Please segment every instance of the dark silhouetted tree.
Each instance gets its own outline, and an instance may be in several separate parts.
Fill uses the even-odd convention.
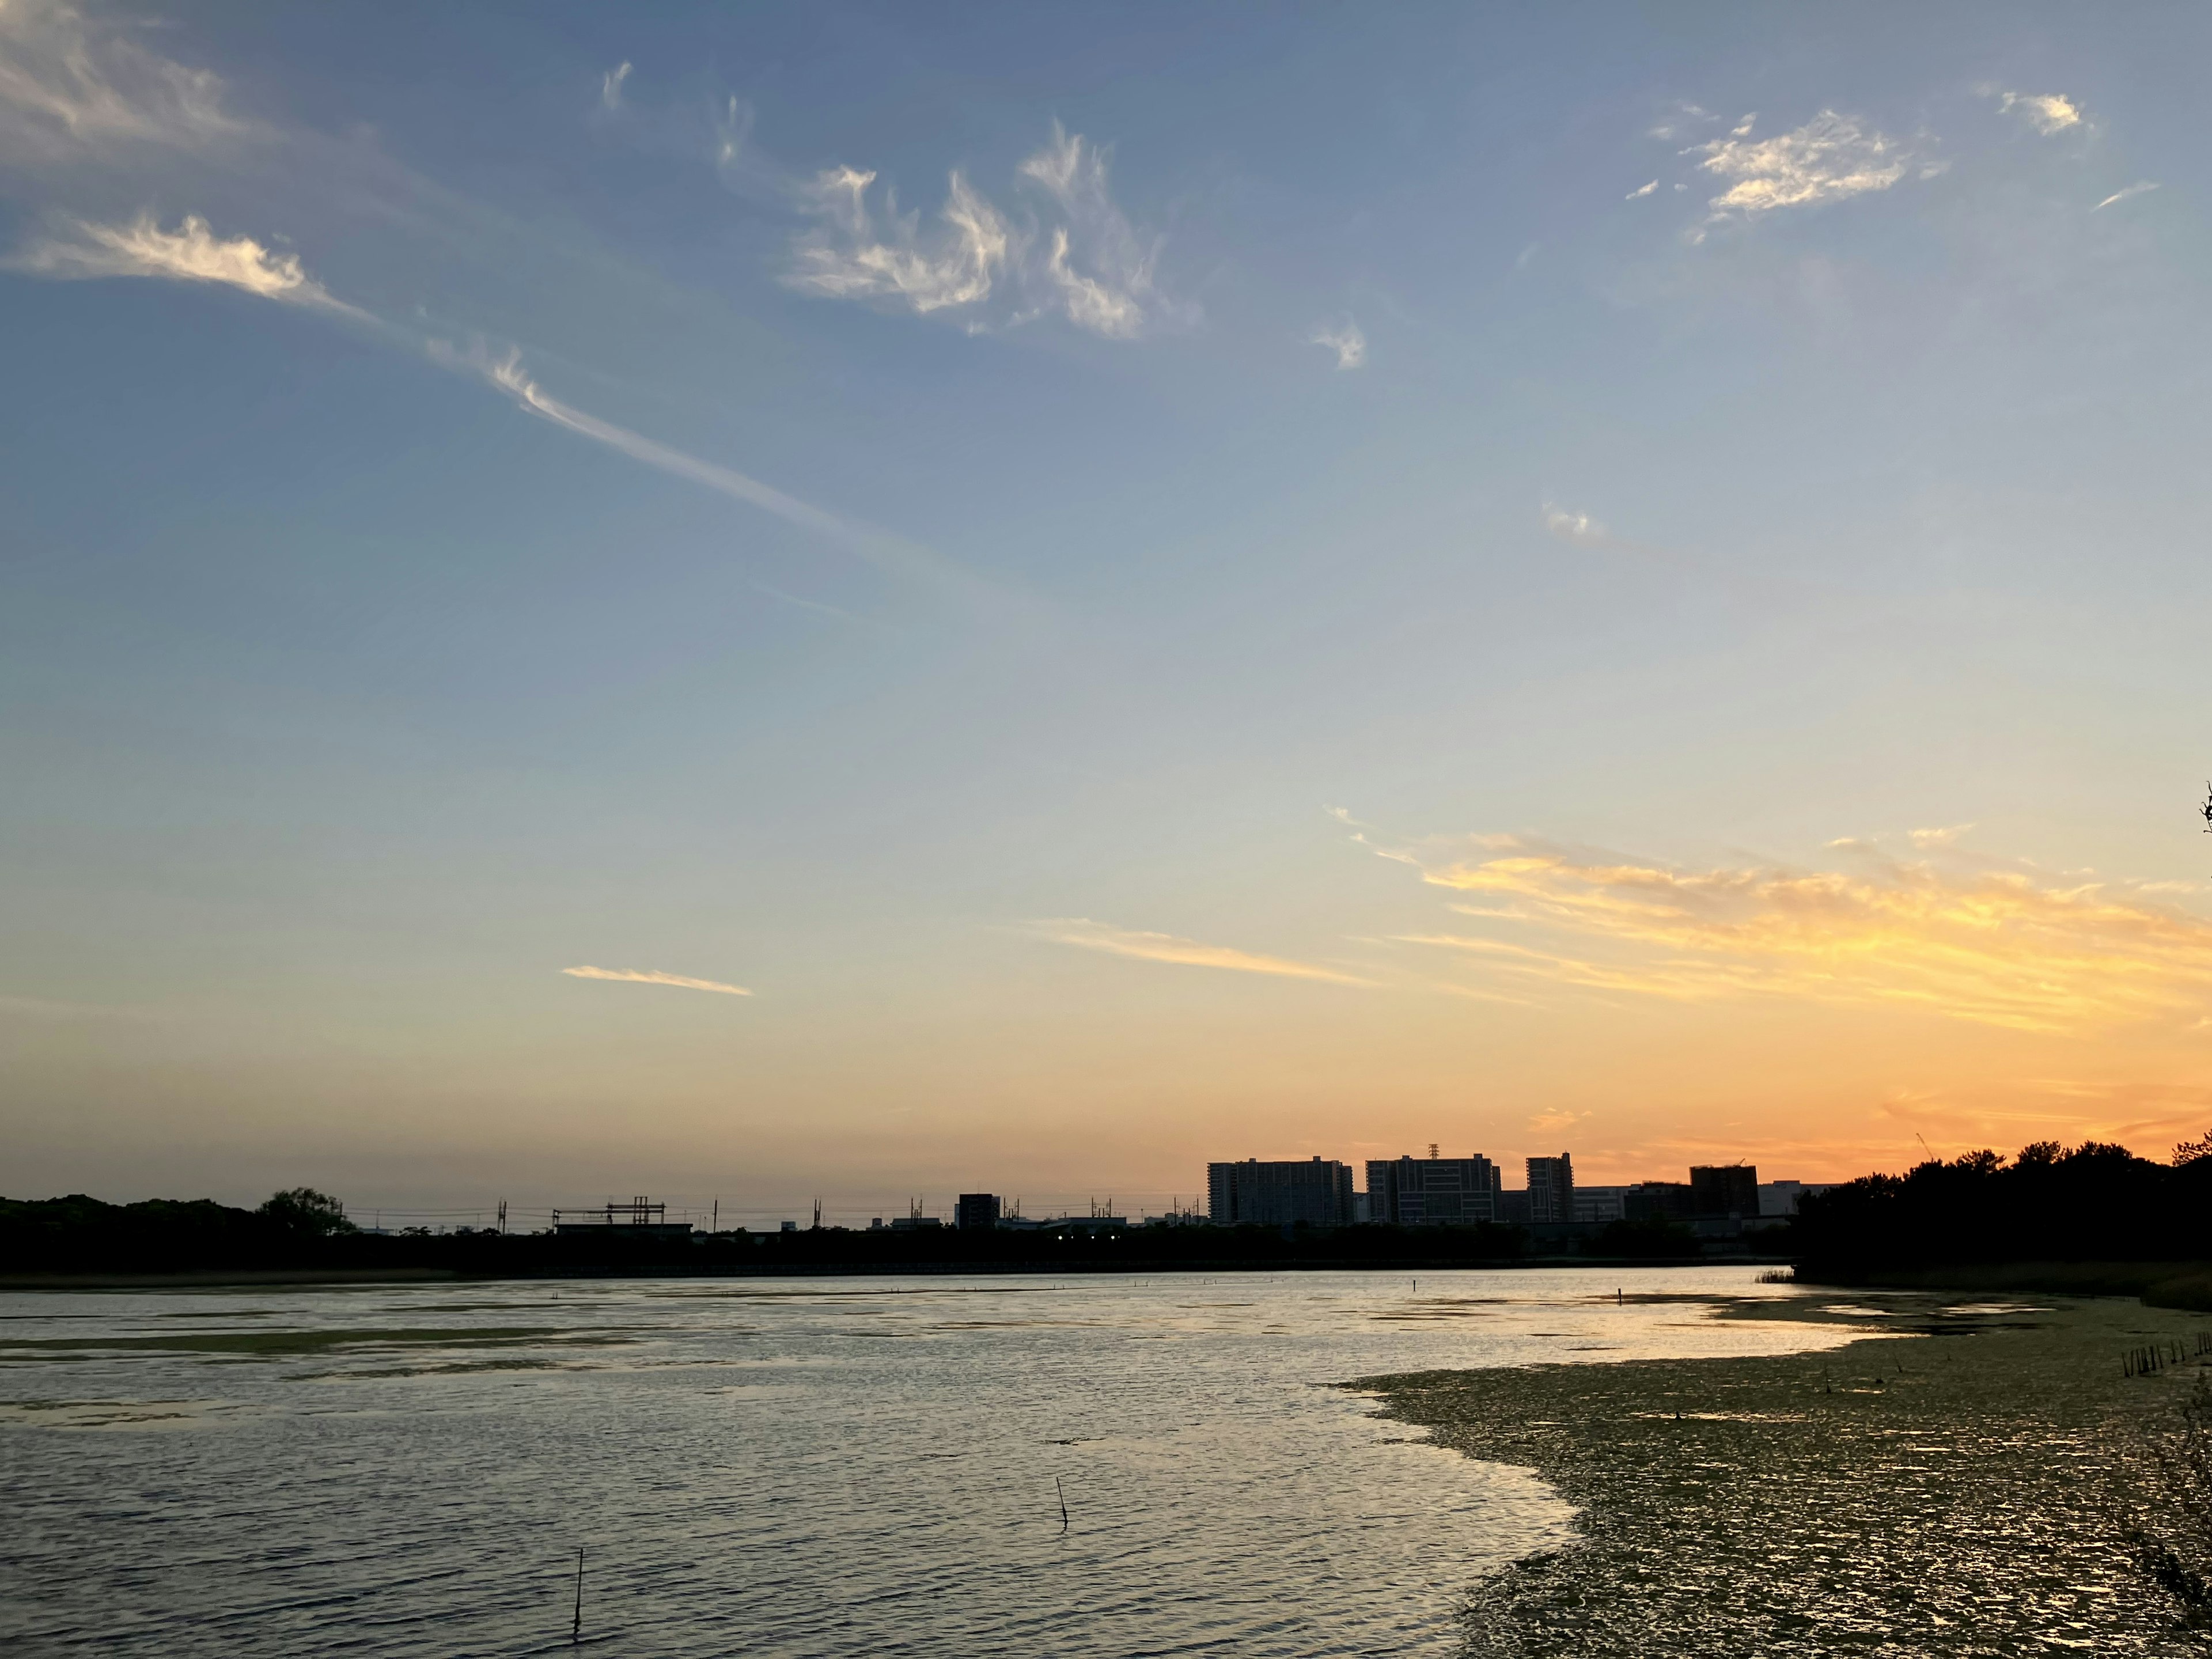
[[[258,1213],[290,1231],[319,1237],[356,1231],[337,1199],[311,1188],[302,1187],[276,1193],[260,1206]]]

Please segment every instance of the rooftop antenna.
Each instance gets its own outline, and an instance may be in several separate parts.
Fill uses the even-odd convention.
[[[818,1231],[823,1227],[823,1201],[817,1195],[813,1201],[812,1219],[812,1229]]]
[[[1440,1156],[1439,1143],[1429,1143],[1428,1151],[1428,1158],[1432,1159],[1437,1159]]]

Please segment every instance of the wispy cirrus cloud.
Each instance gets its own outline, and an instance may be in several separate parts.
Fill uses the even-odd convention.
[[[163,58],[124,31],[99,26],[82,9],[64,0],[5,0],[0,6],[0,167],[22,168],[117,154],[141,145],[192,149],[245,135],[250,126],[224,108],[222,82],[216,74]]]
[[[49,207],[44,230],[0,263],[19,273],[55,280],[140,278],[222,287],[366,325],[384,342],[484,380],[529,412],[652,466],[777,515],[893,573],[962,592],[971,603],[1005,611],[1020,603],[913,542],[807,503],[763,483],[598,418],[548,395],[520,369],[518,354],[497,356],[480,346],[459,350],[411,319],[391,321],[338,298],[283,242],[219,233],[204,216],[186,213],[173,229],[148,212],[120,223]],[[229,141],[255,137],[327,169],[357,160],[356,146],[332,147],[307,129],[278,128],[231,113],[220,78],[149,52],[125,24],[58,0],[0,0],[0,172],[54,161],[46,195],[82,194],[83,178],[112,196],[114,182],[155,176],[151,149],[185,152],[202,176],[222,179]],[[605,75],[602,98],[618,106],[629,71],[626,63]],[[440,194],[424,180],[400,174],[410,201]],[[483,216],[470,203],[440,198],[471,224]]]
[[[1454,913],[1484,923],[1482,932],[1406,933],[1401,941],[1452,951],[1490,974],[1610,993],[1694,1001],[1753,995],[1917,1007],[1960,1019],[2020,1030],[2059,1032],[2196,1015],[2212,990],[2212,921],[2168,903],[2143,886],[2056,878],[2032,868],[1955,855],[1902,860],[1863,841],[1840,844],[1843,867],[1810,870],[1751,864],[1692,870],[1514,836],[1489,836],[1400,854],[1431,884],[1455,895]]]
[[[219,238],[202,217],[186,214],[173,232],[164,228],[149,214],[121,226],[76,222],[67,232],[37,240],[5,263],[20,272],[57,279],[153,278],[228,286],[263,298],[362,317],[366,314],[337,299],[306,273],[297,253],[278,252],[250,237]]]
[[[1367,341],[1357,321],[1346,319],[1340,326],[1322,328],[1310,337],[1310,343],[1328,349],[1335,353],[1339,371],[1351,371],[1364,367],[1367,353]]]
[[[1129,930],[1083,918],[1039,921],[1030,926],[1038,935],[1054,942],[1139,960],[1361,987],[1372,986],[1372,981],[1332,968],[1203,943],[1170,934]]]
[[[891,189],[873,200],[877,173],[849,167],[831,167],[788,187],[815,223],[794,239],[784,281],[799,290],[830,298],[873,301],[919,314],[960,313],[970,328],[1018,325],[1049,313],[1102,337],[1132,340],[1163,321],[1187,320],[1194,311],[1163,295],[1155,279],[1159,242],[1140,235],[1111,196],[1109,152],[1054,123],[1050,141],[1018,164],[1016,182],[1034,192],[1038,208],[1018,219],[982,194],[957,168],[949,174],[945,200],[926,228],[918,210],[902,213]]]
[[[954,170],[935,230],[925,236],[916,214],[899,215],[895,193],[887,195],[881,216],[870,206],[867,195],[878,175],[849,167],[825,170],[801,189],[807,204],[821,222],[795,242],[787,282],[795,289],[836,299],[887,299],[921,314],[975,304],[988,297],[1013,248],[1012,231],[1003,216]]]
[[[1726,137],[1694,147],[1702,169],[1727,182],[1727,188],[1709,199],[1708,223],[1752,219],[1784,209],[1814,206],[1892,187],[1916,166],[1917,158],[1910,149],[1855,118],[1825,109],[1802,127],[1762,140],[1751,137],[1757,116],[1747,116]],[[1923,166],[1923,174],[1938,169]]]
[[[2000,95],[1999,112],[2013,114],[2045,136],[2051,136],[2083,125],[2081,110],[2067,96],[2054,94],[2033,94],[2005,90]]]
[[[651,970],[612,969],[581,964],[560,969],[563,975],[580,979],[644,984],[746,997],[755,994],[750,989],[726,983]]]
[[[2142,180],[2130,185],[2099,201],[2091,210],[2097,211],[2160,188],[2160,185],[2156,181]]]
[[[623,107],[624,86],[634,70],[633,63],[625,60],[603,76],[600,102],[602,110],[611,112]]]

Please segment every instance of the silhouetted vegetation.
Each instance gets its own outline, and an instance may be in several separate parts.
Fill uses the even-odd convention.
[[[1612,1221],[1597,1234],[1592,1254],[1636,1261],[1697,1259],[1700,1252],[1699,1242],[1690,1228],[1675,1221],[1656,1218]]]
[[[1791,1249],[1811,1271],[1846,1273],[2002,1261],[2168,1261],[2201,1260],[2212,1254],[2212,1159],[2206,1142],[2184,1143],[2171,1165],[2139,1158],[2121,1146],[2090,1141],[2068,1151],[2054,1141],[2032,1144],[2010,1160],[1990,1150],[1922,1164],[1902,1176],[1871,1176],[1804,1199],[1792,1231]]]
[[[2154,1479],[2139,1496],[2141,1500],[2122,1520],[2123,1533],[2144,1571],[2173,1601],[2185,1621],[2198,1630],[2212,1629],[2212,1377],[2199,1370],[2173,1431],[2152,1443]]]
[[[276,1194],[254,1211],[202,1200],[111,1205],[82,1195],[40,1201],[0,1200],[0,1273],[42,1274],[258,1272],[320,1273],[437,1272],[476,1277],[521,1277],[620,1273],[1150,1272],[1367,1267],[1412,1270],[1507,1264],[1531,1255],[1530,1235],[1516,1226],[1164,1227],[1094,1228],[1080,1221],[1032,1230],[850,1230],[835,1227],[765,1233],[738,1231],[655,1237],[616,1226],[563,1234],[409,1229],[397,1234],[356,1231],[335,1198],[304,1187]],[[1639,1223],[1583,1241],[1586,1255],[1644,1259],[1697,1257],[1697,1241],[1678,1226]]]

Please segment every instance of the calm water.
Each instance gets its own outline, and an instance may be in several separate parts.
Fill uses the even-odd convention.
[[[1081,1279],[641,1281],[218,1292],[0,1295],[0,1468],[5,1468],[0,1643],[26,1653],[514,1655],[568,1648],[576,1548],[586,1549],[583,1642],[620,1655],[1422,1655],[1456,1651],[1455,1608],[1481,1576],[1562,1539],[1571,1511],[1532,1475],[1409,1441],[1340,1381],[1406,1370],[1824,1347],[1850,1337],[1836,1328],[1717,1320],[1693,1302],[1613,1303],[1613,1290],[1789,1297],[1739,1268],[1665,1272],[1480,1273]]]

